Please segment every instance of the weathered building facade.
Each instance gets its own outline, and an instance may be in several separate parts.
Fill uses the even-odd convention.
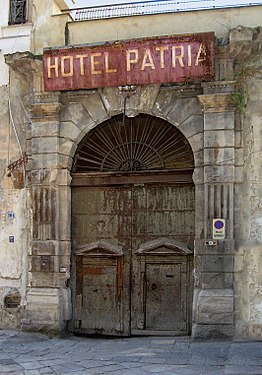
[[[1,269],[1,327],[14,326],[27,330],[39,330],[57,333],[64,331],[121,335],[140,334],[191,334],[195,337],[262,337],[261,255],[261,124],[262,120],[261,57],[262,36],[260,24],[262,6],[153,15],[75,22],[64,12],[53,16],[36,0],[27,4],[38,11],[32,13],[32,29],[29,50],[12,51],[4,56],[11,77],[3,89],[1,127]],[[148,83],[122,81],[116,85],[109,85],[102,81],[97,87],[68,86],[67,79],[71,79],[71,52],[77,52],[80,73],[88,52],[77,50],[106,42],[116,47],[120,44],[158,40],[173,36],[213,33],[214,49],[207,66],[213,66],[213,74],[195,78],[191,74],[182,82],[164,80],[153,83],[149,81],[155,62],[149,52],[140,61],[133,44],[129,64],[141,63],[141,73],[148,72]],[[206,55],[198,45],[194,57],[187,44],[187,58],[181,48],[172,62],[181,68],[201,65]],[[100,70],[99,53],[95,50],[89,66],[95,76]],[[116,66],[106,53],[103,67],[110,73],[122,64],[116,60]],[[61,72],[64,87],[47,87],[47,80],[55,80]],[[165,66],[165,48],[158,45],[160,72]],[[43,54],[51,58],[43,71]],[[55,12],[64,5],[57,1]],[[224,26],[217,20],[224,18]],[[55,52],[62,60],[55,60]]]

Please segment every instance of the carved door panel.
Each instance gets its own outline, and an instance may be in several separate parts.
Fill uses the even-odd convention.
[[[121,332],[122,330],[121,313],[121,303],[119,291],[122,285],[118,285],[118,280],[116,276],[118,271],[117,262],[117,258],[94,258],[86,256],[88,257],[82,257],[82,270],[81,275],[82,281],[81,285],[83,294],[82,297],[82,317],[81,328],[82,332],[97,333],[104,333],[104,331],[112,333]]]
[[[86,333],[96,333],[120,335],[128,335],[130,330],[130,290],[129,286],[131,246],[131,190],[127,187],[81,187],[73,189],[72,199],[73,219],[72,236],[74,240],[73,273],[76,275],[72,286],[74,310],[74,321],[72,331]]]
[[[146,265],[146,275],[145,282],[146,280],[145,303],[145,328],[152,330],[176,330],[181,319],[180,315],[181,311],[181,290],[180,269],[179,265],[171,264],[149,264]]]
[[[170,331],[187,334],[190,330],[190,313],[192,301],[192,273],[190,255],[187,244],[193,243],[195,222],[194,213],[194,185],[164,184],[144,184],[133,188],[133,212],[132,235],[132,247],[137,250],[133,253],[132,295],[132,333],[137,334],[151,332]]]
[[[188,328],[187,321],[187,313],[186,288],[190,286],[186,281],[186,275],[182,275],[182,264],[180,263],[167,264],[161,263],[146,263],[145,288],[145,330],[163,331],[186,332]],[[183,262],[186,263],[186,256]]]

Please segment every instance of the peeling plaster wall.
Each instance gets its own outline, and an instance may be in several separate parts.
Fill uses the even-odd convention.
[[[20,158],[21,155],[15,134],[10,121],[10,116],[8,102],[9,89],[5,86],[0,87],[0,125],[1,123],[0,132],[0,241],[1,245],[0,258],[0,328],[19,328],[21,323],[20,320],[23,314],[23,307],[25,303],[25,294],[27,279],[27,260],[28,238],[28,227],[27,190],[23,186],[24,177],[22,169],[17,170],[9,177],[6,172],[7,167],[9,163]],[[19,292],[21,299],[21,303],[19,307],[15,308],[7,308],[4,304],[4,300],[7,294],[11,294]],[[18,124],[17,117],[23,118],[22,114],[15,105],[13,109],[15,113],[13,120]],[[24,149],[26,149],[25,137],[20,137]],[[14,218],[8,218],[8,213],[14,213]],[[9,242],[9,236],[14,236],[14,242]],[[23,130],[18,133],[23,133]]]
[[[27,260],[28,238],[29,234],[28,229],[27,189],[15,189],[12,177],[5,176],[1,181],[0,192],[0,241],[1,245],[0,260],[0,328],[19,328],[21,323],[25,301],[25,295],[27,280]],[[8,308],[4,302],[6,295],[16,293],[21,296],[21,301],[18,307]],[[10,242],[9,236],[14,236],[14,242]],[[10,218],[8,213],[14,213],[14,218]]]
[[[243,133],[243,147],[244,151],[243,160],[244,164],[243,183],[240,189],[240,197],[236,196],[237,204],[237,209],[240,215],[238,224],[237,233],[239,236],[239,249],[236,255],[235,268],[235,290],[236,296],[235,300],[236,318],[236,335],[257,338],[262,338],[262,260],[262,170],[261,166],[262,156],[262,88],[261,81],[262,77],[259,78],[252,77],[247,80],[247,85],[248,101],[246,110],[242,117]],[[260,53],[260,57],[256,64],[261,66],[262,60],[262,53]]]
[[[8,176],[7,169],[8,165],[21,157],[21,152],[26,152],[26,135],[28,124],[22,101],[25,92],[23,78],[16,76],[10,67],[5,63],[4,54],[30,49],[30,41],[31,23],[20,25],[8,25],[9,1],[4,0],[0,20],[0,135],[0,241],[1,245],[0,258],[0,328],[20,328],[26,301],[25,297],[27,281],[27,262],[28,238],[30,234],[28,223],[28,202],[27,191],[24,185],[24,173],[21,167]],[[18,307],[6,306],[5,299],[8,295],[12,300],[15,296],[19,296]],[[14,213],[14,219],[8,218],[8,213]],[[9,236],[14,236],[14,242],[9,242]],[[29,6],[29,19],[32,13]]]
[[[262,262],[262,246],[253,245],[242,246],[239,250],[236,259],[235,269],[236,273],[235,277],[236,285],[235,291],[236,293],[236,336],[244,337],[243,336],[259,339],[262,339],[262,276],[261,272]]]

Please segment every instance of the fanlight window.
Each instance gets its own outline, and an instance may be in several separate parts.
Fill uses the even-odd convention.
[[[25,23],[26,21],[26,6],[27,1],[25,0],[10,0],[10,7],[9,24],[18,24]]]
[[[83,140],[78,149],[75,156],[73,172],[104,172],[123,171],[123,172],[172,169],[180,169],[193,168],[194,164],[192,151],[188,142],[180,131],[164,120],[148,115],[140,115],[136,117],[123,119],[123,115],[119,115],[112,118],[91,131]]]

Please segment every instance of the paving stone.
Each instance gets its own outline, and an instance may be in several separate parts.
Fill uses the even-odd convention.
[[[93,375],[108,374],[115,374],[115,372],[119,371],[123,371],[123,370],[120,364],[116,365],[111,365],[99,367],[94,368],[90,368],[85,370],[87,374]]]
[[[144,364],[136,362],[122,362],[121,365],[123,368],[123,369],[127,369],[140,368],[144,366]]]
[[[172,369],[174,369],[174,371],[178,371],[181,375],[220,375],[224,375],[224,371],[223,367],[207,366],[199,366],[188,365],[184,366],[176,366]]]
[[[81,360],[76,363],[80,365],[87,369],[99,367],[109,366],[113,366],[117,364],[116,362],[109,361],[105,362],[107,361],[87,360]]]
[[[228,350],[225,349],[227,348],[217,347],[202,347],[204,346],[199,347],[195,346],[197,347],[191,348],[192,357],[190,361],[191,364],[206,364],[219,365],[223,365],[227,359],[228,357]]]
[[[161,373],[168,373],[170,371],[174,371],[174,369],[171,369],[170,366],[166,365],[156,365],[152,364],[152,365],[145,366],[142,368],[150,373],[156,374]]]
[[[54,366],[58,365],[58,366],[64,363],[68,362],[68,357],[65,359],[57,359],[51,360],[44,358],[40,361],[39,361],[42,366],[42,367],[47,366]]]
[[[52,339],[48,338],[41,341],[41,336],[31,334],[27,337],[26,333],[14,333],[8,332],[4,335],[2,331],[2,338],[3,350],[0,354],[0,375],[9,374],[16,375],[53,374],[72,375],[76,374],[95,375],[146,375],[150,374],[167,375],[262,375],[262,342],[207,341],[193,341],[189,338],[153,337],[136,337],[121,339],[115,339],[80,337],[73,336],[63,339],[56,338]]]
[[[40,374],[45,375],[53,374],[55,373],[54,370],[50,369],[52,368],[46,367],[45,368],[39,369]]]
[[[17,365],[16,361],[10,358],[6,358],[8,359],[1,359],[0,362],[0,366],[5,365]]]
[[[246,346],[238,345],[236,346],[231,348],[230,355],[229,363],[234,365],[251,365],[251,366],[255,364],[258,365],[262,365],[262,356],[261,349],[254,345],[254,347],[250,347],[249,345]]]
[[[261,375],[262,373],[262,366],[255,366],[257,365],[251,366],[242,366],[230,365],[226,365],[225,368],[224,374],[227,375]]]
[[[136,368],[137,369],[132,369],[117,371],[119,372],[114,372],[114,375],[147,375],[150,373],[146,371],[145,370]],[[174,375],[173,373],[172,375]]]
[[[39,362],[34,360],[30,362],[18,362],[21,367],[26,370],[35,369],[39,369],[43,367],[43,366],[44,365]]]
[[[166,359],[166,364],[175,364],[180,365],[189,364],[190,362],[191,357],[189,353],[179,352],[181,353],[176,353],[172,356]]]
[[[0,373],[1,375],[6,373],[6,374],[14,372],[18,372],[24,370],[20,367],[22,366],[16,365],[0,365]]]
[[[54,373],[60,374],[73,373],[79,371],[84,371],[85,369],[84,367],[79,365],[76,363],[65,362],[59,365],[49,366],[56,372]]]

